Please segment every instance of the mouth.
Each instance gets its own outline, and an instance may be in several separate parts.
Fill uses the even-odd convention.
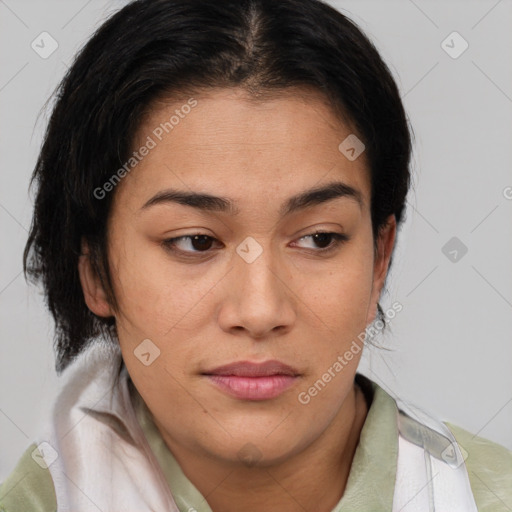
[[[255,401],[268,400],[279,396],[296,383],[300,376],[298,370],[278,361],[273,360],[260,363],[254,363],[247,361],[241,361],[222,366],[202,373],[215,387],[229,395],[239,399]]]

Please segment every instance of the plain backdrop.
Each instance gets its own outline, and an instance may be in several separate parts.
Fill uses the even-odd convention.
[[[361,370],[393,395],[414,403],[435,415],[512,449],[512,66],[512,1],[341,0],[330,3],[353,19],[373,41],[397,80],[416,137],[413,164],[413,187],[409,195],[405,223],[400,233],[388,285],[381,302],[385,310],[396,300],[404,307],[378,342],[393,350],[369,349],[362,360]],[[28,190],[29,178],[34,167],[48,115],[38,114],[70,63],[73,56],[106,17],[126,3],[102,0],[58,1],[0,0],[0,134],[1,181],[0,186],[1,265],[0,284],[1,367],[0,378],[0,480],[5,478],[37,432],[42,412],[54,396],[57,382],[53,359],[53,322],[46,311],[40,289],[26,284],[22,272],[22,254],[34,204]],[[43,32],[49,33],[59,46],[48,58],[42,58],[30,45]]]

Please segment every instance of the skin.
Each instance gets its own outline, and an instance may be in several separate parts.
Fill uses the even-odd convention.
[[[204,496],[214,512],[275,510],[329,512],[342,497],[367,410],[365,399],[353,381],[362,350],[305,406],[297,398],[325,373],[375,317],[397,230],[393,215],[380,233],[375,254],[370,215],[370,177],[364,153],[351,162],[337,148],[352,130],[340,121],[318,93],[302,90],[255,102],[239,89],[219,89],[196,95],[198,103],[116,188],[109,225],[109,257],[118,309],[112,308],[88,260],[86,243],[79,267],[85,301],[94,314],[115,317],[122,354],[130,376],[152,414],[158,429],[185,473]],[[276,359],[299,370],[295,385],[276,398],[260,401],[243,400],[227,395],[212,384],[202,372],[237,360],[259,362]],[[200,192],[232,199],[239,213],[202,211],[172,202],[141,208],[153,195],[168,188]],[[291,196],[335,180],[346,183],[361,193],[362,205],[351,197],[341,197],[279,217],[279,207]],[[139,147],[160,123],[166,120],[187,100],[156,103],[140,127],[135,147]],[[185,238],[174,247],[192,255],[189,259],[162,246],[163,240],[200,233],[216,239],[205,254]],[[346,234],[350,239],[322,254],[321,247],[311,236],[316,230]],[[148,337],[162,351],[148,367],[133,354],[137,346]],[[248,237],[255,238],[264,252],[250,264],[236,253],[236,248]],[[251,451],[258,460],[250,465],[240,459],[240,450]]]

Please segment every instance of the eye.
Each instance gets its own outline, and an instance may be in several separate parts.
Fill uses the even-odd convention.
[[[166,249],[176,252],[189,253],[195,253],[208,252],[216,239],[204,234],[197,233],[197,234],[186,235],[165,240],[162,243]]]
[[[206,234],[197,233],[168,239],[163,241],[162,244],[166,250],[186,256],[193,256],[203,253],[208,254],[211,250],[214,242],[218,242],[216,239]],[[323,232],[317,231],[317,232],[301,237],[299,241],[311,240],[315,247],[306,247],[306,249],[314,249],[314,252],[320,253],[327,252],[334,250],[343,243],[349,240],[348,236],[340,233],[332,232]]]
[[[314,252],[325,252],[329,251],[334,250],[343,243],[349,240],[348,236],[344,234],[333,232],[324,232],[318,231],[312,234],[306,235],[300,238],[298,241],[309,240],[316,245],[316,248],[321,247]],[[308,247],[314,249],[315,247]]]

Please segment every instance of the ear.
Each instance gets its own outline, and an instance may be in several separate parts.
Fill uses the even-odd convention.
[[[79,258],[78,267],[80,280],[85,301],[89,309],[98,316],[103,317],[109,317],[114,316],[111,306],[108,302],[106,294],[100,279],[91,262],[89,249],[86,242],[82,239],[81,250],[81,254]]]
[[[390,215],[378,234],[377,247],[377,253],[375,256],[373,274],[373,281],[370,304],[368,311],[367,324],[373,322],[377,314],[377,307],[382,289],[384,285],[388,270],[396,236],[396,219],[394,215]]]

